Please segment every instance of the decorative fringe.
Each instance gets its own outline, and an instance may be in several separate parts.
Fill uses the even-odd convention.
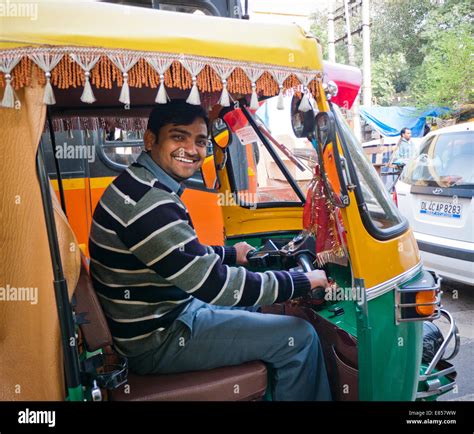
[[[283,89],[283,85],[279,85],[279,91],[277,103],[277,109],[280,110],[284,110],[284,104]]]
[[[219,103],[222,107],[229,107],[230,105],[230,98],[229,93],[227,89],[227,80],[222,80],[223,88],[222,93],[220,98]]]
[[[80,98],[82,102],[87,103],[92,103],[96,101],[90,82],[90,72],[85,72],[85,83],[83,92]]]
[[[166,91],[164,83],[164,74],[160,74],[160,82],[159,89],[157,95],[155,99],[155,102],[159,104],[166,104],[169,99],[169,98]]]
[[[6,83],[3,98],[1,102],[1,106],[9,108],[14,108],[15,106],[15,94],[13,88],[11,84],[11,75],[9,74],[5,74],[5,79]]]
[[[5,88],[3,97],[1,103],[2,107],[15,108],[15,101],[16,97],[11,83],[12,79],[12,70],[17,66],[21,59],[21,56],[18,55],[11,58],[6,58],[0,59],[0,72],[4,73],[5,84]]]
[[[306,87],[305,87],[303,92],[303,96],[299,106],[299,111],[304,112],[310,111],[312,108],[309,100],[308,91]]]
[[[203,92],[207,96],[220,92],[220,102],[226,105],[231,103],[231,95],[250,96],[250,108],[254,110],[259,107],[257,98],[278,95],[278,108],[282,107],[284,89],[294,88],[299,85],[307,86],[307,91],[316,95],[319,89],[320,77],[315,73],[304,72],[304,81],[298,72],[292,73],[287,70],[265,70],[265,65],[232,66],[228,63],[214,63],[214,60],[189,58],[175,59],[164,53],[163,57],[142,55],[137,52],[129,53],[92,50],[62,51],[52,50],[50,55],[46,48],[23,54],[15,54],[0,61],[0,86],[5,88],[2,105],[7,104],[9,108],[15,105],[15,89],[20,89],[31,84],[31,76],[36,75],[40,85],[46,86],[44,100],[49,104],[54,103],[54,88],[65,89],[83,87],[81,102],[92,103],[96,101],[93,91],[93,87],[109,89],[122,86],[120,94],[120,103],[130,104],[130,87],[157,88],[155,102],[162,104],[169,100],[167,90],[172,88],[181,90],[190,89],[188,102],[200,105]],[[29,57],[37,54],[50,63],[46,67],[47,71],[35,64]],[[51,60],[57,53],[61,53],[61,60],[53,68]],[[13,56],[18,56],[17,63],[12,66]],[[73,57],[88,60],[82,64]],[[155,68],[150,59],[156,61],[159,71]],[[303,102],[303,108],[308,104],[306,96]],[[96,64],[90,65],[91,60],[96,60]],[[7,72],[6,66],[12,67]],[[45,72],[50,72],[49,78]]]
[[[196,77],[192,77],[192,87],[189,95],[186,101],[188,103],[194,105],[200,105],[201,103],[199,92],[198,88],[196,83],[197,81]]]
[[[254,83],[252,83],[252,91],[250,103],[250,109],[255,110],[256,110],[259,108],[259,104],[258,97],[256,90],[256,84]]]
[[[119,101],[126,105],[130,104],[130,94],[128,82],[128,73],[123,73],[123,83],[119,99]]]
[[[54,105],[56,102],[54,95],[53,89],[50,81],[51,75],[50,71],[45,73],[46,79],[46,83],[45,87],[43,100],[44,104],[49,105]]]
[[[84,73],[84,89],[80,99],[85,103],[92,103],[96,101],[92,89],[90,82],[91,71],[100,59],[100,56],[93,56],[79,55],[71,54],[70,56],[76,63],[80,65]]]

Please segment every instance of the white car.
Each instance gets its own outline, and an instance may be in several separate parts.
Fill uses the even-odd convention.
[[[408,220],[416,238],[425,267],[433,269],[446,278],[472,285],[474,284],[474,121],[436,130],[428,134],[420,145],[418,154],[405,168],[396,186],[396,201],[401,212]]]

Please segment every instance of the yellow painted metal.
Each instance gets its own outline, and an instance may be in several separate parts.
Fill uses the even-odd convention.
[[[349,252],[354,276],[364,279],[366,288],[372,287],[387,281],[395,277],[412,268],[420,262],[420,257],[416,241],[410,229],[401,235],[393,239],[386,241],[381,241],[374,238],[368,233],[362,221],[357,205],[356,199],[354,193],[350,191],[350,205],[342,210],[343,221],[346,232]]]
[[[354,192],[349,192],[350,202],[349,206],[341,210],[348,243],[348,248],[351,260],[352,270],[354,277],[364,279],[366,289],[387,281],[412,268],[420,262],[419,250],[411,229],[394,239],[382,241],[376,239],[368,233],[362,221]],[[324,97],[317,100],[319,111],[329,111],[329,105]],[[319,95],[324,95],[324,90],[319,82]],[[338,142],[338,149],[342,154],[342,148]]]
[[[129,50],[152,51],[191,55],[220,58],[251,63],[260,63],[301,69],[322,70],[322,56],[321,49],[315,38],[307,36],[303,30],[294,24],[271,24],[232,19],[171,12],[97,2],[43,1],[16,0],[10,3],[18,8],[32,6],[31,15],[36,11],[36,16],[15,16],[9,8],[0,17],[0,50],[32,45],[97,47]]]
[[[375,286],[390,280],[415,266],[421,261],[416,241],[410,229],[394,239],[383,241],[378,240],[369,234],[362,221],[354,192],[349,192],[350,203],[348,207],[341,210],[346,234],[353,275],[358,278],[364,278],[366,289]],[[284,208],[250,209],[226,203],[224,200],[222,208],[226,236],[243,235],[275,231],[302,230],[302,208]],[[230,184],[226,171],[222,169],[219,174],[221,181],[220,193],[225,199],[226,191],[230,193]],[[323,96],[317,100],[319,111],[328,111],[330,107]],[[320,83],[318,95],[325,95]],[[342,153],[342,148],[338,142],[338,148]]]

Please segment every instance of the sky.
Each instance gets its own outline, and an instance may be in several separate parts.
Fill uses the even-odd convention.
[[[249,13],[251,21],[258,21],[282,23],[291,23],[295,22],[306,30],[309,30],[310,24],[308,17],[311,13],[319,9],[326,7],[328,0],[249,0]]]

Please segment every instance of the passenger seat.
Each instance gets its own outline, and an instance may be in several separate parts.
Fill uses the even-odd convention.
[[[114,390],[110,390],[108,394],[109,399],[113,401],[246,401],[261,400],[265,393],[267,386],[267,371],[265,365],[259,361],[253,361],[241,365],[217,368],[211,370],[172,374],[148,375],[142,376],[129,373],[127,383]],[[76,305],[75,311],[77,316],[81,318],[80,328],[88,351],[91,352],[111,347],[113,342],[107,322],[99,301],[92,284],[84,257],[82,259],[80,277],[75,291]]]

